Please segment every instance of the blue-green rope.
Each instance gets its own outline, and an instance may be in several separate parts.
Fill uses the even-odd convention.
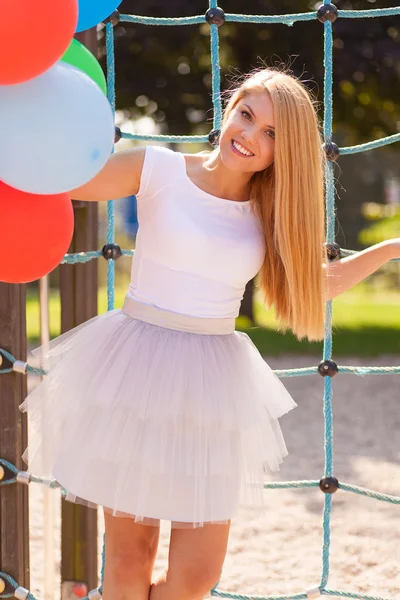
[[[372,490],[340,482],[339,489],[342,491],[356,494],[361,496],[396,505],[400,504],[400,497],[382,493]],[[298,480],[296,481],[288,481],[268,482],[264,483],[264,489],[269,490],[294,489],[305,489],[318,488],[320,483],[318,480]],[[17,476],[20,472],[16,466],[4,459],[0,459],[0,465],[8,471],[12,475],[0,481],[0,487],[17,483]],[[37,483],[53,489],[60,489],[63,496],[68,493],[55,479],[51,479],[44,477],[37,477],[29,473],[29,483]]]
[[[220,129],[222,120],[222,109],[220,83],[219,41],[218,26],[213,23],[210,27],[210,49],[212,73],[212,90],[213,114],[213,125],[214,129]],[[217,0],[209,0],[209,8],[212,9],[217,7]]]
[[[100,258],[102,256],[102,252],[100,251],[82,252],[76,253],[66,254],[60,264],[65,264],[86,263],[96,258]],[[357,251],[349,250],[341,248],[341,253],[343,257],[350,256],[357,253]],[[126,249],[121,251],[121,256],[127,256],[132,257],[134,253],[134,249]],[[400,259],[397,258],[392,260],[391,262],[400,262]]]
[[[146,141],[175,144],[176,143],[208,143],[208,135],[191,135],[187,136],[179,135],[143,134],[134,134],[122,132],[122,138],[137,141]],[[350,147],[339,148],[340,155],[353,154],[370,150],[400,141],[400,134],[394,134],[374,141]]]
[[[327,20],[324,24],[324,137],[325,143],[330,142],[332,138],[333,106],[332,88],[333,84],[333,62],[332,58],[333,48],[332,23]],[[333,477],[333,425],[332,404],[333,390],[331,377],[324,377],[323,411],[324,415],[324,444],[325,462],[324,477]],[[329,575],[330,527],[332,496],[326,493],[324,500],[323,523],[322,570],[320,588],[324,588],[327,584]],[[334,182],[333,164],[328,161],[326,167],[326,238],[328,243],[334,242],[335,202],[334,197],[335,193]],[[326,303],[325,318],[325,334],[323,350],[324,361],[332,358],[332,299]],[[329,4],[328,0],[324,0],[324,4]]]
[[[109,101],[114,115],[116,106],[115,93],[115,63],[114,40],[113,25],[107,22],[106,29],[106,49],[107,71],[107,92]],[[108,310],[114,309],[115,295],[115,260],[108,260],[107,269],[107,300]],[[115,240],[115,204],[113,200],[107,202],[108,229],[107,227],[107,244],[113,244]]]
[[[341,155],[352,154],[368,151],[394,143],[400,141],[400,133],[392,135],[370,142],[350,147],[339,148],[339,152]]]
[[[281,15],[254,15],[225,13],[225,21],[253,24],[285,24],[290,26],[297,22],[304,21],[311,21],[316,19],[316,14],[313,12],[301,13]],[[120,20],[127,23],[157,26],[177,26],[198,25],[204,23],[204,15],[199,15],[188,17],[165,18],[120,14]],[[397,15],[400,11],[400,6],[383,9],[353,10],[338,10],[338,18],[367,18]],[[216,0],[211,8],[218,6]],[[323,2],[327,4],[330,2]]]
[[[348,374],[361,376],[370,375],[375,375],[400,374],[400,366],[385,366],[381,367],[367,366],[342,366],[338,365],[338,372],[342,374]],[[314,375],[319,374],[316,366],[311,367],[306,367],[290,369],[276,369],[272,371],[280,378]],[[48,372],[42,369],[32,367],[27,363],[27,371],[33,374],[43,376],[48,374]],[[2,355],[13,365],[16,361],[15,357],[4,349],[0,347],[0,356]],[[0,370],[0,374],[8,373],[14,370],[11,368]]]

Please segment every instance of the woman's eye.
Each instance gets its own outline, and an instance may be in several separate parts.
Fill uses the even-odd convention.
[[[241,110],[240,113],[242,117],[248,120],[251,120],[252,118],[251,114],[246,110]],[[272,130],[269,129],[264,132],[270,137],[273,139],[275,139],[275,132]]]

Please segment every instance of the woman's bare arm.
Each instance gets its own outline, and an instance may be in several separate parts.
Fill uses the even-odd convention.
[[[329,263],[326,267],[327,282],[326,291],[326,300],[332,299],[349,289],[370,275],[387,262],[395,258],[400,257],[400,239],[391,239],[370,247],[358,253],[335,262]]]
[[[139,147],[121,151],[111,155],[106,164],[103,168],[94,178],[84,185],[69,192],[72,199],[87,201],[96,201],[113,200],[138,193],[141,175],[145,154],[145,147]]]

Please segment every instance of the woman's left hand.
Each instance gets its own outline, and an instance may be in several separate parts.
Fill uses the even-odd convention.
[[[380,267],[394,259],[400,258],[400,238],[393,238],[374,245],[362,251],[333,262],[328,264],[327,269],[327,280],[326,299],[330,300],[349,289],[376,271]]]

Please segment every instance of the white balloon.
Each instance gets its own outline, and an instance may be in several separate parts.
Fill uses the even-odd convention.
[[[35,79],[15,85],[0,86],[0,180],[15,188],[29,193],[50,194],[67,192],[90,181],[104,166],[112,151],[115,134],[114,118],[110,104],[95,82],[82,71],[66,63],[59,62]]]

